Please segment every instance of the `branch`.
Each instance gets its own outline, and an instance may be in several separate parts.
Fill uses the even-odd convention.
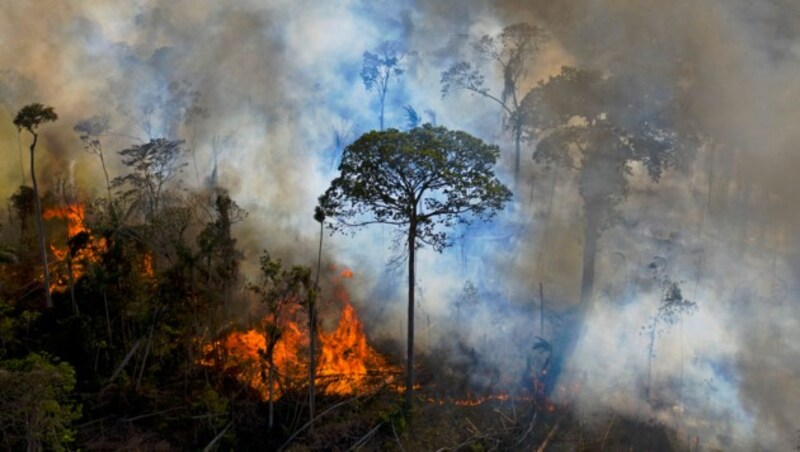
[[[350,448],[349,447],[348,452],[351,452],[356,450],[367,443],[377,431],[383,424],[383,422],[380,422]]]
[[[227,431],[233,424],[232,420],[226,426],[217,436],[213,438],[211,442],[203,449],[203,452],[210,452],[218,441],[221,440],[224,435]]]
[[[359,399],[359,395],[352,398],[345,400],[334,405],[322,412],[302,426],[301,428],[294,432],[278,450],[281,451],[285,450],[291,443],[297,435],[303,431],[311,425],[317,420],[337,408],[343,405],[348,404]]]
[[[472,86],[464,86],[465,89],[475,92],[483,96],[496,102],[509,114],[513,114],[513,111],[507,106],[505,102],[494,96],[487,90],[481,90],[476,88]]]
[[[537,450],[537,452],[544,452],[544,451],[547,446],[549,442],[555,434],[559,426],[560,422],[559,420],[554,427],[550,432],[541,445]]]
[[[402,222],[397,222],[385,220],[375,220],[367,221],[356,223],[350,223],[346,221],[342,220],[337,220],[346,226],[351,227],[361,227],[374,224],[385,224],[397,226],[402,226],[408,224],[408,221]]]

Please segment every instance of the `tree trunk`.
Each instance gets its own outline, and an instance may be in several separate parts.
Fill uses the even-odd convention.
[[[587,216],[584,233],[584,243],[582,271],[580,309],[586,312],[592,301],[595,272],[595,264],[599,234],[591,217]]]
[[[595,261],[597,250],[597,241],[599,237],[596,223],[587,212],[584,233],[584,243],[580,303],[572,316],[571,327],[563,328],[558,331],[554,330],[550,333],[555,337],[554,343],[559,345],[558,352],[551,355],[550,371],[545,385],[546,391],[551,391],[556,387],[553,383],[559,380],[561,373],[565,370],[565,366],[569,363],[585,330],[585,324],[591,307],[593,292],[595,268]]]
[[[72,260],[71,252],[67,254],[66,261],[70,294],[70,297],[74,315],[79,315],[79,310],[76,299],[75,294],[75,284],[73,271]]]
[[[268,388],[269,410],[268,427],[270,430],[273,428],[274,420],[274,398],[273,391],[274,373],[272,356],[270,355],[268,362],[269,367],[268,372]]]
[[[106,283],[104,281],[103,292],[103,298],[105,311],[105,315],[107,324],[107,331],[109,339],[109,346],[113,348],[113,338],[110,317],[109,310],[107,293],[107,289],[105,286]]]
[[[408,246],[408,321],[407,344],[406,385],[404,410],[406,415],[410,414],[413,403],[413,388],[414,376],[413,365],[414,343],[414,315],[415,293],[415,252],[416,230],[416,218],[412,217],[409,227]]]
[[[110,208],[110,204],[112,199],[112,197],[110,189],[110,181],[105,162],[103,153],[101,148],[99,152],[99,156],[104,174],[106,183],[107,192],[109,204],[109,208]]]
[[[521,124],[514,124],[515,151],[514,176],[515,187],[518,187],[519,177],[520,172],[521,154],[521,142],[522,128]]]
[[[43,268],[44,287],[46,300],[46,305],[49,309],[53,307],[50,288],[50,276],[48,266],[46,240],[40,199],[37,180],[35,174],[34,157],[34,153],[38,138],[38,134],[33,134],[34,139],[30,147],[30,166],[36,212],[36,217],[38,228],[40,243],[40,249],[41,261]]]
[[[646,401],[650,401],[651,387],[652,368],[653,362],[657,328],[658,316],[658,311],[653,318],[653,322],[651,328],[648,349],[648,359],[646,380],[645,389],[645,397]]]
[[[310,421],[309,431],[313,434],[313,420],[315,416],[315,378],[316,374],[315,369],[316,347],[316,312],[317,308],[316,304],[319,294],[319,282],[321,267],[321,258],[324,230],[324,222],[320,221],[320,236],[318,252],[318,263],[315,284],[315,291],[313,299],[310,300],[309,313],[309,333],[310,337],[309,348],[310,357],[309,358],[309,409]]]

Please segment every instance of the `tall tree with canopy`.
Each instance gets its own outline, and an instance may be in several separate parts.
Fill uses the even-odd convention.
[[[326,216],[336,221],[328,224],[335,231],[350,228],[358,228],[373,224],[386,224],[400,227],[406,238],[408,257],[408,321],[405,410],[408,415],[412,407],[413,388],[415,265],[416,250],[426,244],[439,252],[452,244],[448,230],[457,224],[469,224],[475,219],[486,221],[492,218],[511,197],[511,193],[495,176],[494,169],[499,153],[498,148],[468,134],[428,124],[403,132],[393,129],[382,132],[373,131],[365,134],[345,149],[337,177],[318,201]]]
[[[521,152],[521,144],[523,133],[523,122],[519,112],[523,96],[520,85],[528,73],[534,55],[542,48],[549,38],[547,34],[542,28],[525,23],[518,23],[505,27],[497,36],[485,35],[473,44],[480,59],[489,61],[497,65],[503,76],[503,88],[499,96],[491,91],[485,84],[485,75],[479,68],[466,61],[459,61],[451,65],[441,76],[441,91],[443,97],[455,90],[465,90],[479,95],[496,103],[502,108],[506,127],[510,130],[514,140],[515,152],[514,174],[516,183],[519,179]]]
[[[402,64],[402,60],[405,55],[399,42],[395,41],[384,41],[373,52],[365,51],[363,55],[363,62],[362,69],[360,74],[367,91],[375,91],[379,102],[379,120],[380,130],[384,130],[385,118],[385,104],[389,83],[392,78],[398,78],[403,74],[405,70]]]
[[[644,167],[652,180],[658,182],[666,169],[677,164],[681,157],[681,148],[691,141],[682,132],[675,119],[676,103],[667,93],[659,95],[646,86],[633,86],[626,77],[603,77],[600,72],[563,67],[561,73],[540,84],[523,99],[520,114],[528,137],[537,141],[534,159],[540,163],[557,165],[577,171],[579,193],[583,201],[584,233],[584,249],[581,291],[581,306],[586,307],[591,301],[594,282],[594,267],[598,240],[603,232],[617,223],[621,217],[620,206],[627,196],[629,188],[628,176],[632,175],[632,164],[639,163]]]
[[[39,103],[34,103],[25,106],[18,112],[13,122],[19,131],[25,129],[32,135],[33,139],[30,145],[30,168],[34,194],[36,213],[36,217],[39,235],[41,262],[43,267],[44,287],[47,307],[50,308],[53,306],[50,288],[50,276],[48,266],[46,238],[42,216],[42,212],[37,180],[35,174],[34,157],[35,151],[39,136],[37,130],[40,125],[47,122],[53,122],[59,118],[52,107],[46,106]]]
[[[559,74],[539,83],[522,101],[520,115],[527,137],[537,141],[534,158],[537,162],[571,169],[577,172],[578,191],[583,202],[583,250],[580,300],[576,325],[580,328],[585,314],[592,303],[598,242],[603,232],[618,223],[622,215],[620,208],[629,191],[629,176],[633,174],[633,163],[641,165],[653,181],[658,182],[665,170],[680,163],[685,149],[693,144],[693,134],[679,120],[677,96],[663,87],[636,83],[637,77],[621,75],[606,77],[599,72],[564,67]],[[569,354],[578,334],[571,334],[571,339],[560,359]]]

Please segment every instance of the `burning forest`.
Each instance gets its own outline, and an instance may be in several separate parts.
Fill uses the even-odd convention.
[[[795,120],[800,116],[800,8],[790,0],[604,1],[574,0],[428,1],[193,1],[69,2],[19,1],[0,7],[0,195],[7,203],[0,220],[0,448],[7,450],[518,450],[640,451],[800,450],[800,257]]]

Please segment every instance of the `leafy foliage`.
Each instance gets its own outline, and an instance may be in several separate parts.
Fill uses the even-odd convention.
[[[35,135],[35,131],[40,125],[44,123],[56,121],[58,117],[53,108],[39,103],[34,103],[22,107],[18,112],[13,121],[14,125],[19,129],[24,129]]]
[[[540,27],[524,23],[518,23],[505,27],[498,35],[484,35],[473,45],[481,62],[490,61],[498,66],[503,76],[502,90],[499,96],[491,91],[485,84],[486,79],[479,67],[475,67],[472,63],[462,60],[454,63],[441,74],[441,91],[443,98],[455,90],[466,90],[491,100],[503,108],[503,123],[511,132],[515,141],[515,163],[514,167],[515,181],[519,178],[520,166],[521,140],[523,132],[523,119],[520,112],[522,83],[530,67],[533,57],[549,39],[549,35]]]
[[[384,41],[373,52],[365,51],[363,55],[363,60],[362,69],[360,73],[362,80],[367,91],[375,91],[379,102],[379,121],[380,129],[383,130],[385,122],[384,118],[386,97],[388,90],[389,83],[392,78],[398,78],[406,71],[402,64],[405,53],[400,43],[396,41]]]
[[[475,218],[488,221],[510,198],[512,193],[494,176],[493,169],[499,153],[499,149],[461,131],[450,131],[443,127],[423,126],[406,132],[390,129],[384,132],[369,132],[346,148],[339,168],[340,174],[320,198],[320,205],[328,216],[338,220],[330,226],[335,230],[378,223],[402,226],[415,225],[418,240],[440,251],[451,244],[449,236],[443,229],[459,223],[469,223]]]
[[[23,359],[8,360],[0,363],[0,424],[3,432],[2,441],[7,450],[22,448],[25,444],[28,450],[49,450],[60,451],[67,450],[75,435],[70,424],[80,417],[81,408],[69,400],[68,396],[76,384],[75,372],[70,364],[54,362],[42,355],[32,353]]]
[[[647,97],[647,110],[653,114],[638,118],[629,113],[631,102],[642,103],[637,97],[645,94],[623,89],[621,81],[614,77],[604,77],[599,72],[565,67],[558,75],[550,77],[528,93],[522,101],[519,113],[527,138],[537,140],[534,158],[537,162],[579,170],[579,190],[584,203],[585,213],[592,233],[597,234],[614,225],[621,218],[617,208],[627,196],[632,162],[639,162],[645,167],[653,180],[658,181],[664,170],[675,165],[679,157],[680,146],[670,106],[665,99]]]
[[[123,163],[132,170],[130,174],[116,178],[111,182],[114,187],[131,186],[130,190],[124,192],[124,196],[133,197],[144,210],[146,218],[153,218],[159,209],[162,195],[167,183],[175,177],[187,163],[179,162],[183,151],[182,147],[183,141],[170,140],[158,138],[141,145],[135,145],[119,152]]]

